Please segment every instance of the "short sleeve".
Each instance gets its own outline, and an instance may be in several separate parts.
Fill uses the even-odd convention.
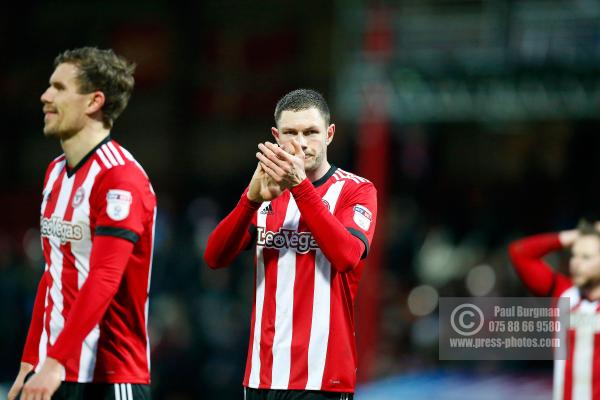
[[[351,185],[341,198],[342,202],[336,209],[335,215],[347,229],[350,233],[361,240],[365,246],[365,251],[362,258],[367,256],[373,237],[375,229],[377,214],[377,192],[373,184],[370,182],[358,185],[349,184]]]
[[[146,213],[147,191],[148,183],[145,176],[132,168],[113,168],[106,171],[94,187],[93,203],[91,209],[95,216],[95,235],[119,237],[135,243],[144,232]]]

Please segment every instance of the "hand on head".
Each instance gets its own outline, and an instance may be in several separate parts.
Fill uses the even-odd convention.
[[[563,247],[571,247],[582,235],[582,230],[583,228],[584,235],[591,233],[595,230],[595,231],[600,232],[600,221],[596,221],[592,223],[588,223],[584,221],[584,222],[579,224],[578,228],[559,232],[559,239]]]
[[[559,239],[563,247],[571,247],[579,237],[579,232],[576,228],[571,230],[567,230],[559,232]]]

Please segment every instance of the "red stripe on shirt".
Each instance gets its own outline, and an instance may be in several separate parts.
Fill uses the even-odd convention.
[[[277,260],[279,256],[279,251],[270,249],[264,249],[263,253],[265,268],[265,289],[263,311],[261,326],[260,353],[261,366],[260,373],[260,383],[259,388],[270,388],[272,380],[273,352],[272,348],[274,340],[275,328],[276,304],[277,268],[272,267],[277,265]]]
[[[315,253],[311,252],[308,257],[297,257],[296,262],[296,275],[294,289],[293,320],[293,327],[291,347],[291,368],[289,382],[289,387],[306,387],[308,379],[308,349],[306,346],[309,342],[312,321],[313,305],[313,300],[315,273]],[[299,231],[304,230],[304,227],[299,226]]]
[[[563,400],[572,400],[573,384],[573,362],[575,343],[575,337],[576,333],[574,329],[569,329],[567,338],[568,342],[568,356],[565,363],[565,375],[563,391]]]
[[[594,349],[592,371],[592,400],[600,400],[600,347],[600,334],[596,333],[594,336]]]
[[[354,339],[353,309],[350,291],[344,289],[348,287],[344,281],[348,279],[348,274],[340,273],[333,268],[331,268],[331,276],[332,296],[339,293],[343,298],[337,301],[331,300],[330,305],[330,328],[328,340],[327,355],[323,376],[322,386],[324,390],[335,391],[338,387],[340,391],[344,391],[355,386],[356,378],[356,372],[354,367],[356,364],[356,353],[353,345]],[[353,328],[350,330],[346,330],[334,329],[340,326],[346,326]]]
[[[50,319],[51,312],[54,306],[53,300],[51,294],[50,296],[51,285],[51,283],[49,286],[47,298],[48,301],[47,306],[44,311],[44,315],[46,319],[45,322],[44,327],[44,331],[46,332],[48,339],[48,345],[50,342],[50,323],[51,317]]]
[[[63,169],[58,175],[50,189],[49,197],[46,203],[45,209],[43,214],[44,218],[50,218],[54,212],[58,202],[62,180],[65,174],[65,169]],[[45,331],[48,338],[48,345],[50,341],[50,332],[51,312],[54,306],[53,300],[50,294],[53,284],[53,280],[48,276],[48,293],[47,298],[48,302],[44,310],[44,315],[45,321],[43,329]],[[44,258],[47,262],[48,269],[53,268],[50,264],[52,247],[51,248],[50,240],[46,237],[42,237],[42,247]]]
[[[254,272],[254,298],[251,316],[250,334],[249,336],[248,353],[247,351],[248,356],[246,362],[246,367],[243,382],[244,387],[249,385],[250,374],[251,368],[252,356],[254,349],[253,345],[254,341],[254,336],[256,316],[256,298],[257,276],[257,272],[255,267]]]

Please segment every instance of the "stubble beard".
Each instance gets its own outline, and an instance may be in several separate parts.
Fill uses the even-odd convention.
[[[575,286],[584,291],[590,291],[596,287],[600,285],[600,277],[573,277],[572,279]]]
[[[45,137],[60,137],[59,131],[51,126],[45,125],[43,131]]]
[[[62,141],[66,140],[74,136],[78,132],[75,130],[62,130],[57,126],[45,125],[43,131],[45,137],[50,138],[56,138]]]
[[[305,164],[305,171],[314,171],[318,169],[323,163],[324,157],[324,153],[320,153],[320,154],[312,156],[309,162],[309,164]]]

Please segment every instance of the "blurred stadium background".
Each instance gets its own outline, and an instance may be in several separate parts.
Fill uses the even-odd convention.
[[[552,363],[528,361],[440,362],[437,351],[437,301],[440,296],[527,296],[508,263],[506,243],[525,234],[573,227],[581,216],[597,219],[600,140],[600,3],[594,0],[534,0],[260,1],[67,1],[16,1],[0,15],[0,106],[4,135],[0,153],[0,303],[0,381],[6,391],[16,373],[42,263],[39,245],[38,218],[41,185],[46,164],[60,152],[58,143],[43,139],[40,95],[46,87],[54,56],[64,49],[88,45],[113,48],[137,62],[137,87],[130,105],[113,129],[113,137],[132,151],[148,171],[158,195],[159,211],[152,288],[150,332],[153,349],[153,390],[156,399],[240,398],[252,297],[251,255],[240,257],[233,267],[217,272],[209,271],[201,257],[207,234],[234,205],[254,170],[255,143],[269,139],[274,104],[283,93],[298,87],[313,87],[325,93],[338,127],[329,160],[376,182],[381,197],[377,236],[361,287],[358,311],[360,365],[358,399],[550,399]],[[558,268],[565,268],[566,254],[552,260]]]

